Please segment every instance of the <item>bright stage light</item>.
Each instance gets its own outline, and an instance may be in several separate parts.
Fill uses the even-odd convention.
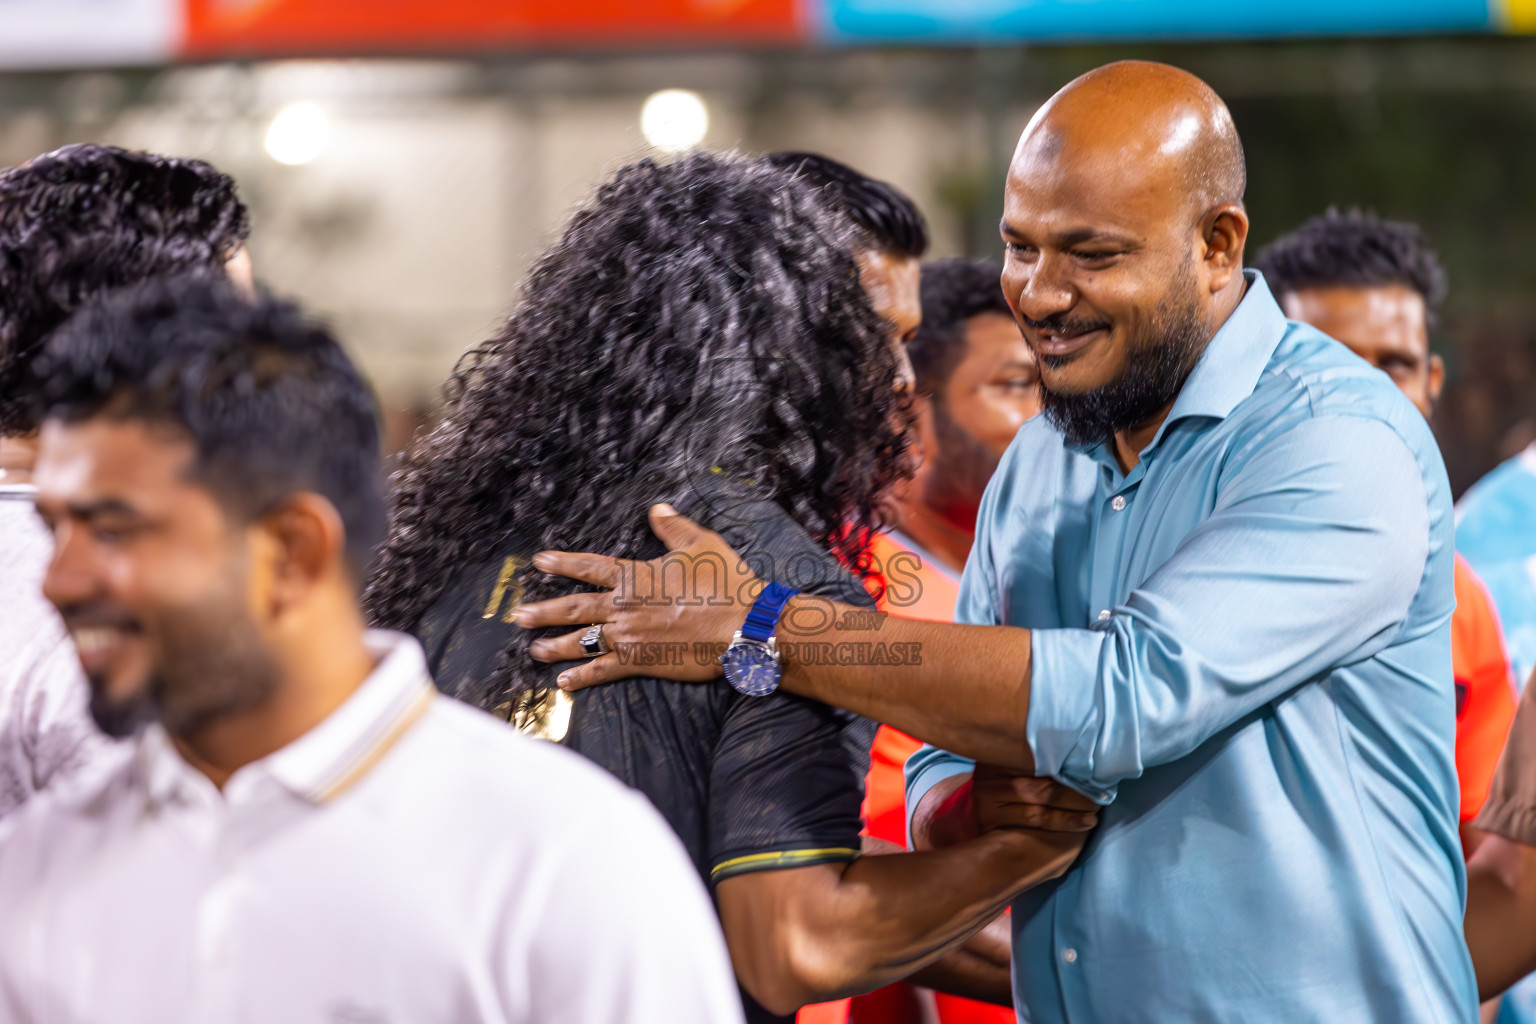
[[[709,127],[709,113],[704,101],[696,92],[679,89],[666,89],[651,95],[644,103],[641,114],[641,130],[648,143],[656,149],[668,153],[683,152],[696,146],[703,141]]]
[[[266,150],[273,159],[285,165],[301,165],[314,161],[324,150],[329,138],[329,120],[324,111],[314,103],[305,101],[293,104],[282,109],[273,119],[268,129],[265,140]]]

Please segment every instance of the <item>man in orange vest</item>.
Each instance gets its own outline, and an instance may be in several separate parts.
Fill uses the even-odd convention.
[[[952,622],[959,591],[959,580],[974,537],[977,512],[985,486],[1020,425],[1040,411],[1037,362],[1012,317],[999,284],[1000,267],[985,261],[945,260],[924,265],[921,279],[922,323],[908,347],[919,397],[914,431],[921,462],[914,478],[900,490],[896,530],[877,537],[871,551],[883,588],[877,599],[882,611],[913,618]],[[928,970],[943,970],[946,987],[963,988],[1007,1005],[996,1005],[942,993],[935,994],[941,1024],[1013,1024],[1007,929],[996,923],[965,948]],[[903,764],[921,743],[889,726],[881,726],[874,743],[866,786],[864,814],[868,835],[906,847]],[[851,1024],[860,1024],[860,1004],[881,994],[854,998]]]

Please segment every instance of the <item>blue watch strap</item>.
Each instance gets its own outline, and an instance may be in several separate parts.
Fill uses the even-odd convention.
[[[781,583],[775,582],[768,584],[753,603],[741,631],[742,638],[765,644],[772,635],[785,604],[800,591]]]

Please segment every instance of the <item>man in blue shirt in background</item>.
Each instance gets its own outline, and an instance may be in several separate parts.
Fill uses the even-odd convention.
[[[1027,894],[1013,905],[1015,989],[1020,1017],[1029,1021],[1472,1022],[1476,990],[1460,927],[1465,883],[1458,842],[1451,656],[1453,538],[1448,481],[1426,422],[1389,379],[1311,327],[1286,321],[1260,276],[1241,268],[1248,228],[1242,148],[1225,104],[1199,79],[1164,65],[1124,62],[1086,74],[1053,97],[1027,126],[1010,167],[1002,231],[1008,249],[1002,288],[1039,360],[1046,413],[1021,429],[987,491],[959,602],[960,625],[856,618],[818,598],[794,597],[776,624],[785,689],[861,713],[935,744],[907,765],[915,845],[939,846],[985,829],[999,792],[1034,801],[1037,776],[1053,776],[1104,805],[1100,827],[1070,873]],[[741,625],[757,578],[718,537],[660,506],[651,518],[673,554],[651,563],[623,563],[598,555],[541,553],[539,567],[617,589],[523,608],[523,626],[601,622],[608,641],[725,642]],[[689,604],[640,600],[664,565],[716,555],[738,569],[724,581],[699,573]],[[850,664],[838,654],[854,642],[921,643],[921,664]],[[633,673],[610,653],[562,674],[572,689]],[[533,645],[534,657],[558,661],[581,654],[578,633]],[[719,667],[702,658],[669,670],[678,678],[715,679]]]

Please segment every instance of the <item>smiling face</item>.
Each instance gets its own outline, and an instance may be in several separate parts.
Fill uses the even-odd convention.
[[[1006,252],[1002,290],[1039,362],[1045,409],[1072,440],[1104,441],[1103,433],[1135,427],[1165,411],[1219,323],[1242,296],[1241,255],[1248,225],[1240,204],[1243,181],[1241,148],[1224,105],[1202,82],[1167,66],[1124,62],[1094,71],[1068,85],[1040,110],[1022,135],[1010,167],[1001,230]]]
[[[1029,144],[1026,138],[1010,172],[1002,231],[1006,254],[1001,286],[1036,357],[1048,409],[1058,397],[1066,422],[1059,424],[1076,441],[1090,442],[1155,415],[1169,403],[1209,338],[1210,291],[1200,279],[1198,261],[1204,256],[1199,210],[1173,196],[1126,154],[1094,151],[1076,157],[1057,144]],[[1091,412],[1077,431],[1075,410]]]
[[[52,420],[44,424],[35,476],[37,509],[53,534],[56,549],[44,583],[44,594],[56,605],[73,640],[92,691],[92,714],[110,735],[125,735],[157,716],[175,736],[190,734],[221,715],[255,706],[277,687],[277,667],[262,640],[253,610],[257,605],[249,532],[232,523],[216,499],[193,479],[194,446],[180,433],[134,421],[98,417],[72,425]]]

